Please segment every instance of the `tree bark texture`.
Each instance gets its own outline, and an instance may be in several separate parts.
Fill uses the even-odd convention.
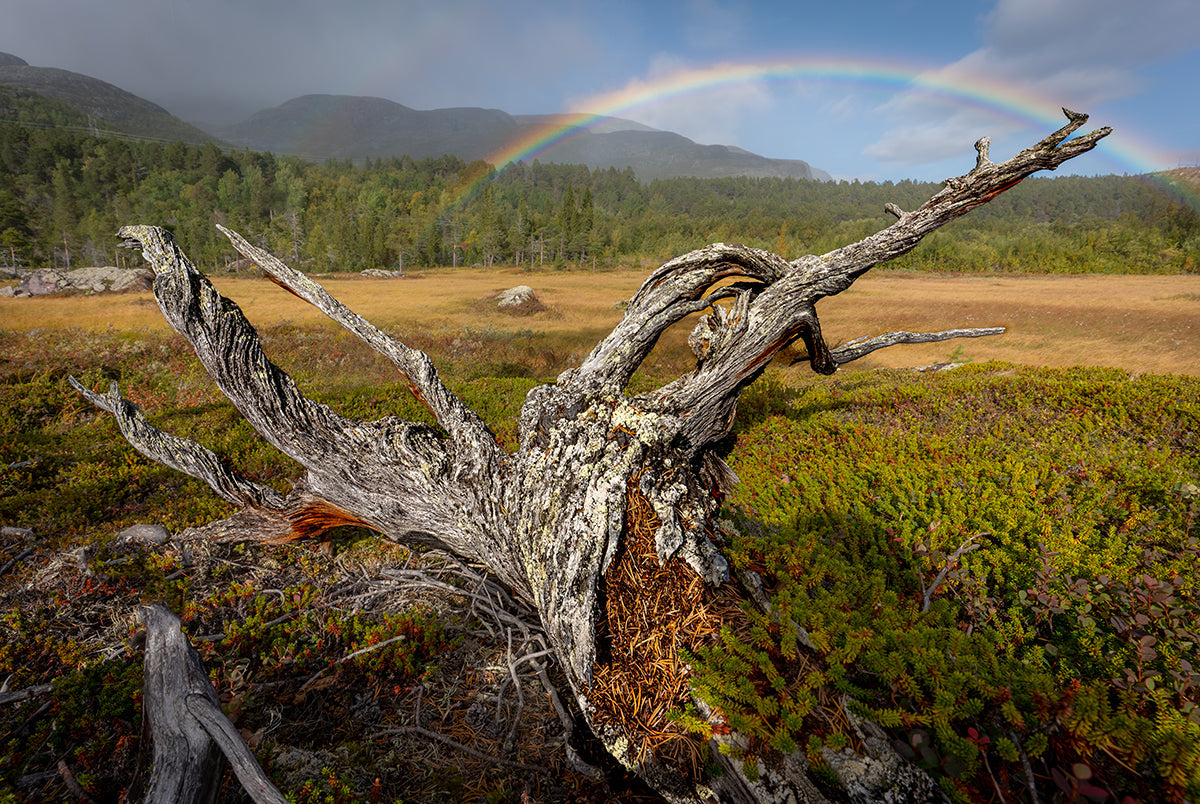
[[[519,449],[505,452],[481,419],[444,386],[428,356],[401,343],[345,308],[309,278],[222,227],[234,246],[281,286],[311,303],[391,360],[442,430],[396,419],[353,421],[301,395],[291,378],[266,358],[254,331],[235,303],[220,296],[165,230],[149,226],[126,226],[119,234],[154,266],[154,294],[168,322],[188,339],[215,382],[263,437],[305,467],[306,473],[286,497],[234,474],[204,447],[154,429],[114,385],[104,395],[75,385],[94,403],[114,414],[126,439],[147,456],[202,479],[243,510],[221,527],[259,538],[304,537],[344,524],[362,525],[406,545],[435,546],[485,564],[515,595],[535,606],[589,725],[611,754],[673,801],[823,801],[802,752],[747,772],[738,752],[718,750],[745,738],[720,732],[709,741],[678,736],[669,751],[656,748],[665,713],[638,713],[628,700],[630,683],[674,690],[676,704],[688,699],[688,669],[677,651],[737,614],[740,587],[753,592],[754,578],[732,579],[719,549],[718,507],[736,477],[712,450],[733,424],[739,394],[788,345],[802,340],[812,369],[824,374],[887,345],[997,334],[1000,328],[888,333],[830,348],[823,339],[815,304],[844,290],[872,266],[910,251],[926,235],[1036,173],[1092,149],[1110,128],[1068,139],[1088,118],[1068,111],[1068,125],[1002,164],[989,160],[987,139],[979,140],[977,165],[911,212],[887,205],[896,223],[863,240],[819,256],[785,257],[739,244],[716,243],[673,259],[653,272],[628,304],[623,318],[578,366],[530,392],[519,416]],[[856,800],[926,800],[937,795],[930,779],[899,760],[872,724],[855,723],[861,751],[826,757]],[[627,396],[626,385],[666,329],[692,314],[701,314],[688,340],[696,358],[695,369],[652,392]],[[652,657],[623,652],[627,645],[657,644]],[[715,761],[725,772],[712,779],[702,769]],[[631,672],[648,662],[661,669],[648,676]]]
[[[229,760],[239,781],[256,804],[286,804],[286,800],[266,777],[234,726],[222,712],[217,695],[196,653],[183,634],[179,619],[162,605],[152,605],[141,608],[139,615],[146,630],[146,644],[144,666],[144,734],[149,733],[153,739],[152,773],[146,788],[144,802],[156,804],[203,804],[217,800],[224,767],[223,759]]]

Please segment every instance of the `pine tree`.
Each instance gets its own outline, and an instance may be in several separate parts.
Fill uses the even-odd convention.
[[[572,244],[578,225],[579,216],[573,186],[568,184],[563,196],[558,218],[559,236],[559,245],[558,260],[566,260],[568,249]]]

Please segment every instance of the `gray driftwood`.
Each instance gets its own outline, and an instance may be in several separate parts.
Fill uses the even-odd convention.
[[[199,804],[216,800],[224,768],[223,760],[228,759],[241,783],[256,804],[286,804],[286,800],[266,777],[238,732],[222,711],[217,696],[196,652],[186,640],[177,617],[162,605],[151,605],[138,610],[146,632],[144,675],[144,720],[143,739],[151,737],[153,745],[152,773],[146,788],[145,801],[164,804]]]
[[[302,395],[289,376],[270,362],[237,305],[219,295],[163,228],[126,226],[119,236],[140,249],[155,271],[154,293],[165,317],[188,340],[221,389],[263,437],[304,466],[307,472],[287,497],[235,475],[204,447],[155,430],[114,385],[105,395],[80,388],[89,399],[115,415],[126,438],[147,456],[205,480],[222,496],[244,507],[214,531],[254,537],[307,536],[341,524],[360,524],[404,544],[437,546],[486,565],[517,596],[536,607],[588,723],[610,753],[672,801],[825,801],[809,778],[804,754],[783,758],[750,780],[736,756],[717,751],[719,741],[738,743],[740,734],[713,737],[713,759],[725,767],[719,778],[697,781],[633,750],[629,736],[598,722],[588,692],[592,679],[603,571],[618,553],[631,485],[648,500],[661,523],[654,540],[660,561],[677,555],[710,586],[729,582],[729,567],[713,542],[719,498],[737,479],[712,450],[732,426],[739,394],[790,343],[803,341],[812,369],[824,374],[887,345],[996,334],[999,328],[884,334],[830,349],[823,338],[815,304],[844,290],[872,266],[910,251],[923,237],[1030,176],[1092,149],[1110,128],[1069,140],[1088,118],[1067,111],[1068,125],[1002,164],[990,161],[987,139],[979,140],[977,165],[913,211],[886,206],[897,221],[872,236],[822,255],[792,259],[738,244],[716,243],[671,260],[652,273],[626,306],[623,319],[578,366],[530,392],[519,417],[520,449],[506,453],[480,418],[445,387],[429,357],[389,336],[341,305],[312,280],[222,227],[234,246],[282,286],[314,305],[393,361],[414,395],[428,407],[442,431],[397,419],[354,421]],[[856,800],[925,800],[935,795],[930,779],[898,759],[871,724],[860,724],[865,755],[844,754],[827,758]],[[667,328],[696,312],[702,314],[688,341],[696,357],[695,369],[657,390],[633,396],[624,393],[629,380]]]

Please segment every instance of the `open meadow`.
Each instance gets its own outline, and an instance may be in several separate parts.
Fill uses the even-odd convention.
[[[855,363],[852,369],[919,366],[941,361],[1003,361],[1036,366],[1105,366],[1129,371],[1200,375],[1200,275],[942,275],[878,271],[861,279],[851,290],[822,302],[818,311],[831,346],[863,335],[895,330],[933,331],[957,327],[1005,326],[1008,331],[1001,336],[969,341],[894,347]],[[368,320],[402,338],[446,338],[446,343],[480,332],[494,339],[508,337],[558,353],[565,362],[545,369],[550,375],[578,360],[622,316],[617,304],[632,295],[646,275],[646,270],[587,272],[444,269],[417,273],[404,280],[327,277],[322,281],[332,294]],[[167,331],[150,293],[0,300],[0,330],[80,328],[91,331]],[[331,326],[318,311],[264,279],[217,275],[213,281],[222,293],[237,302],[255,325]],[[517,318],[500,312],[486,299],[515,284],[531,285],[548,310]],[[688,328],[680,325],[668,347],[682,350]],[[439,350],[430,342],[429,350],[437,360]]]
[[[936,276],[883,271],[817,307],[830,344],[886,331],[1005,325],[1004,336],[882,350],[827,379],[782,359],[746,392],[722,452],[741,479],[727,506],[738,532],[724,547],[736,567],[759,570],[779,618],[747,634],[726,633],[694,660],[695,684],[761,752],[803,747],[820,772],[822,749],[854,744],[840,701],[883,726],[897,751],[930,771],[954,801],[1200,801],[1200,541],[1200,276]],[[564,689],[530,611],[505,610],[495,583],[445,557],[412,554],[358,530],[339,530],[322,542],[251,544],[190,539],[188,530],[234,512],[202,483],[149,461],[127,446],[113,421],[70,389],[68,374],[101,391],[114,381],[162,429],[202,442],[250,478],[285,492],[299,468],[254,435],[167,326],[149,294],[0,300],[0,702],[0,801],[76,800],[73,783],[97,801],[117,801],[139,768],[142,659],[135,609],[142,602],[165,602],[181,617],[229,714],[275,783],[300,804],[360,801],[654,801],[618,768],[599,781],[571,770],[552,691]],[[611,328],[647,271],[555,272],[428,270],[402,280],[323,278],[326,289],[367,319],[431,355],[448,383],[512,448],[517,414],[527,391],[575,363]],[[293,374],[304,392],[351,417],[428,420],[387,362],[266,279],[218,275],[213,282],[260,330],[267,355]],[[633,381],[633,392],[656,386],[690,367],[684,324],[671,332]],[[547,309],[521,317],[500,313],[487,298],[518,283],[532,286]],[[117,541],[116,534],[138,523],[163,525],[172,538],[159,546]],[[793,621],[804,627],[812,645],[799,655]],[[966,363],[953,371],[911,371],[934,363]],[[682,730],[696,718],[682,710],[673,716]],[[220,800],[244,800],[230,781]]]

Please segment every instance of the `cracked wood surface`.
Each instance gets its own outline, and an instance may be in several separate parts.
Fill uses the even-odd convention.
[[[216,800],[223,777],[223,758],[228,760],[243,787],[257,804],[286,804],[286,800],[267,778],[237,730],[221,710],[219,699],[196,652],[184,636],[179,619],[162,605],[141,607],[138,613],[146,632],[144,671],[144,731],[153,737],[152,771],[146,789],[144,801],[156,804],[202,804]]]
[[[80,388],[88,399],[116,416],[125,437],[147,456],[207,481],[223,497],[246,507],[236,525],[250,536],[314,535],[323,527],[353,521],[402,543],[439,546],[486,565],[515,595],[534,604],[589,723],[611,753],[672,801],[823,801],[808,775],[803,753],[763,769],[753,782],[738,762],[711,748],[726,773],[706,783],[694,782],[648,758],[639,762],[628,736],[597,728],[585,693],[591,681],[602,575],[620,545],[627,487],[633,477],[660,520],[654,546],[661,562],[678,555],[709,585],[729,581],[728,566],[711,539],[722,491],[737,479],[710,449],[732,428],[738,397],[782,349],[801,339],[813,370],[824,374],[887,345],[999,334],[1000,328],[955,329],[932,333],[896,332],[861,338],[831,350],[823,339],[816,304],[846,289],[872,266],[910,251],[923,237],[1023,180],[1094,148],[1110,129],[1068,139],[1088,118],[1066,110],[1068,125],[1003,163],[992,163],[987,139],[979,140],[977,165],[910,213],[888,204],[896,223],[861,241],[829,252],[792,259],[738,244],[716,243],[671,260],[652,273],[631,300],[621,321],[577,367],[529,393],[519,417],[520,448],[506,454],[482,420],[443,385],[429,357],[387,335],[341,305],[312,280],[222,227],[234,246],[281,286],[309,302],[391,360],[446,433],[393,418],[357,422],[303,396],[288,375],[270,362],[237,305],[219,295],[163,228],[130,225],[119,232],[131,247],[140,248],[155,272],[154,294],[168,322],[191,342],[199,359],[240,412],[266,439],[304,466],[307,474],[286,499],[229,471],[203,446],[156,431],[113,386],[106,395]],[[865,723],[860,736],[870,756],[830,758],[848,791],[929,790],[925,774],[902,763]],[[650,393],[627,397],[625,387],[667,327],[706,309],[688,340],[697,360],[693,371]]]

